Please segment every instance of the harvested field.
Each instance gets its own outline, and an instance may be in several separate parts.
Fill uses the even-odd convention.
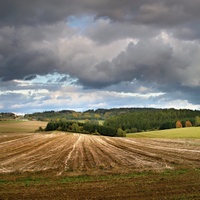
[[[0,134],[0,173],[23,172],[30,172],[52,170],[59,176],[63,173],[76,174],[95,174],[107,172],[118,173],[124,173],[132,171],[153,170],[159,171],[167,168],[171,169],[179,166],[183,166],[193,168],[200,168],[200,140],[186,140],[182,139],[178,140],[162,139],[120,138],[116,138],[97,136],[78,134],[70,134],[59,132],[55,132],[50,134],[37,133],[23,134]]]
[[[151,171],[145,172],[135,172],[127,174],[88,176],[89,175],[69,177],[66,173],[61,176],[52,176],[52,172],[44,172],[0,174],[0,199],[25,200],[47,199],[66,200],[86,200],[90,199],[95,200],[114,200],[112,199],[123,200],[127,199],[134,200],[159,200],[163,199],[172,200],[200,200],[200,169],[178,169],[174,170],[165,170],[161,172],[155,172]]]
[[[47,124],[47,122],[37,121],[0,121],[0,135],[3,134],[10,134],[15,133],[13,134],[20,133],[32,133],[40,127],[45,128]]]
[[[8,132],[5,126],[0,132],[0,199],[71,199],[94,199],[98,200],[105,199],[149,199],[200,199],[200,139],[171,139],[125,138],[117,138],[57,132],[47,134],[41,133],[35,133],[15,132]]]

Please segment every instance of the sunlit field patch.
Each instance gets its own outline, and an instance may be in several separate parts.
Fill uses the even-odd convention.
[[[125,136],[132,138],[161,138],[182,139],[200,139],[200,127],[189,127],[187,128],[180,128],[164,130],[150,131],[150,132],[132,133],[128,134]]]

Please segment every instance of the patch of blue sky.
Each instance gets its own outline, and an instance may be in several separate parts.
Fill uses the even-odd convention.
[[[71,27],[72,28],[80,29],[81,31],[84,30],[94,22],[94,16],[90,15],[85,15],[81,16],[69,16],[67,20],[67,25]]]
[[[75,79],[70,77],[69,75],[57,73],[50,73],[52,74],[40,75],[35,75],[37,76],[33,79],[29,81],[29,83],[34,84],[40,83],[45,84],[59,84],[66,85],[64,84],[68,85],[72,84],[77,81]]]

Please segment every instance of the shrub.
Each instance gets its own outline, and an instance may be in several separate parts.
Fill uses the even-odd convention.
[[[126,132],[124,131],[120,128],[118,128],[117,131],[117,136],[120,137],[126,137]]]

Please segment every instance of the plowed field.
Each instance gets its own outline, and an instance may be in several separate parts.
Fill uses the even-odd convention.
[[[68,199],[75,199],[80,200],[93,199],[100,200],[105,199],[109,200],[118,199],[149,199],[200,199],[200,139],[173,139],[117,138],[106,137],[78,134],[71,134],[59,132],[55,132],[50,134],[40,133],[20,133],[20,126],[19,126],[16,133],[12,133],[7,127],[2,129],[0,136],[0,199]],[[32,128],[31,126],[26,129]]]
[[[59,176],[64,172],[76,174],[95,174],[103,172],[129,172],[133,170],[162,170],[166,168],[172,169],[176,166],[195,167],[200,168],[200,140],[192,140],[146,139],[116,138],[77,134],[68,134],[60,132],[50,134],[37,133],[29,134],[5,134],[0,135],[0,173],[54,170]]]

